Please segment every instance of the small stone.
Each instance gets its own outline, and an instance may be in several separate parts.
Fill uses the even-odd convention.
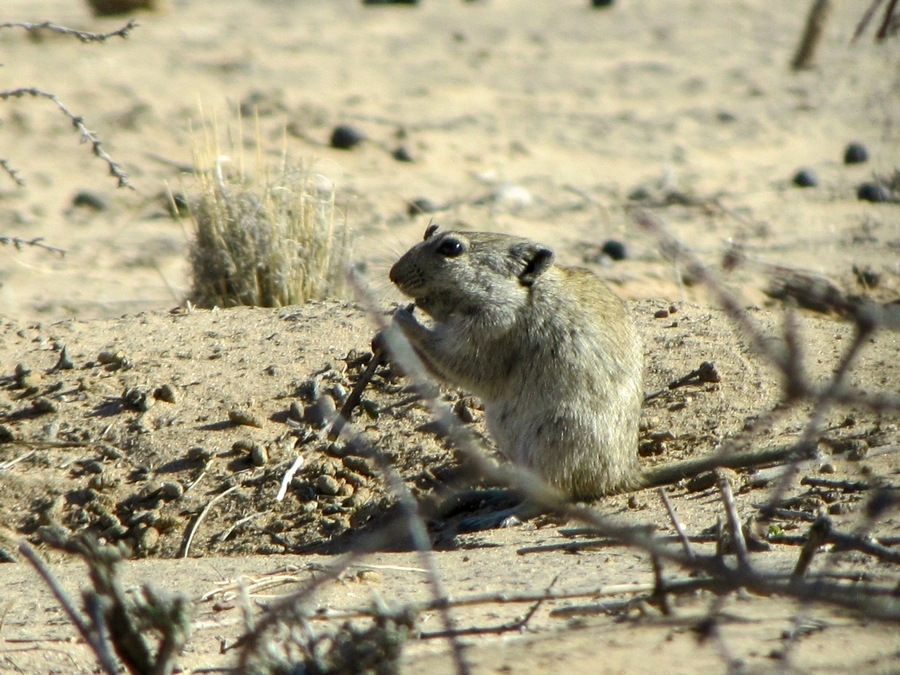
[[[12,427],[3,423],[0,427],[0,444],[12,442],[12,441],[16,440],[16,435]]]
[[[104,350],[99,353],[96,360],[100,365],[123,365],[126,363],[127,359],[123,351]]]
[[[296,395],[306,402],[311,403],[320,397],[320,386],[318,380],[314,379],[309,379],[300,384],[297,388]]]
[[[82,207],[97,211],[101,211],[107,208],[107,204],[103,198],[94,193],[86,191],[79,191],[73,198],[72,205],[76,207]]]
[[[849,143],[845,150],[844,157],[844,164],[853,164],[864,163],[868,161],[868,152],[864,145],[860,143]]]
[[[427,198],[420,197],[410,200],[407,204],[407,213],[411,218],[420,214],[430,214],[438,211],[440,208],[436,203]]]
[[[330,144],[332,148],[348,150],[351,149],[365,140],[365,136],[354,127],[347,125],[340,125],[335,127],[331,135]]]
[[[670,314],[668,309],[661,309],[654,312],[653,316],[658,319],[665,318],[669,317]]]
[[[184,493],[184,488],[180,483],[173,481],[166,482],[161,485],[158,492],[158,496],[166,502],[174,501],[181,498]]]
[[[214,452],[201,446],[193,446],[188,451],[187,457],[190,461],[207,463],[212,460],[214,456]]]
[[[230,422],[235,425],[240,426],[250,426],[259,428],[263,428],[263,422],[261,418],[248,410],[239,409],[236,409],[229,411],[228,416]]]
[[[67,350],[67,346],[63,345],[60,351],[60,355],[56,364],[52,370],[69,370],[74,368],[74,364],[69,357]]]
[[[147,527],[139,536],[136,543],[139,550],[143,552],[152,552],[157,547],[160,537],[159,531],[154,527]]]
[[[453,410],[458,419],[465,424],[470,424],[474,422],[474,417],[471,411],[467,405],[465,399],[460,399],[455,404]]]
[[[136,386],[125,390],[122,395],[123,402],[130,407],[141,412],[145,412],[153,406],[154,402],[154,398],[150,396],[150,387]]]
[[[339,493],[341,486],[339,481],[333,477],[328,475],[320,475],[316,481],[315,488],[318,493],[324,495],[333,496]]]
[[[46,397],[37,397],[32,403],[32,409],[35,414],[45,414],[58,412],[59,408],[58,403]]]
[[[823,474],[834,474],[837,470],[834,464],[829,462],[824,464],[819,467],[819,472]]]
[[[626,248],[624,244],[615,240],[608,240],[601,246],[601,252],[613,260],[618,261],[628,258]]]
[[[250,454],[251,461],[254,466],[259,467],[265,466],[268,462],[268,453],[265,447],[259,444],[254,444]]]
[[[894,197],[892,193],[886,186],[873,182],[865,182],[860,184],[857,190],[857,198],[861,201],[867,201],[875,203],[885,203],[894,201]]]
[[[342,402],[346,398],[347,393],[344,387],[340,383],[336,383],[329,388],[327,392],[336,403]]]
[[[703,491],[711,488],[717,486],[717,478],[714,472],[709,471],[700,474],[694,477],[688,482],[686,487],[688,492],[693,493]]]
[[[355,473],[371,478],[378,476],[378,471],[370,463],[367,459],[356,455],[347,455],[342,458],[342,463],[344,467]]]
[[[153,396],[158,400],[172,404],[176,403],[178,398],[176,389],[172,385],[167,383],[156,389]]]
[[[306,423],[316,427],[325,427],[336,414],[336,407],[333,399],[329,396],[321,396],[313,403],[305,407],[303,415],[303,419]]]
[[[591,6],[595,8],[599,8],[608,7],[612,6],[614,4],[614,0],[591,0]]]
[[[792,178],[792,182],[796,187],[807,188],[815,187],[818,185],[818,181],[817,177],[813,171],[808,169],[799,169]]]
[[[396,160],[402,162],[413,162],[413,159],[405,145],[399,145],[392,153],[392,157]]]

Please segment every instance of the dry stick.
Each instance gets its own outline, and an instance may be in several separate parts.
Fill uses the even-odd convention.
[[[386,350],[382,347],[377,347],[374,352],[365,371],[359,377],[341,409],[338,417],[333,423],[328,436],[330,440],[336,440],[344,424],[352,419],[353,412],[360,402],[364,391],[373,378],[378,367],[386,361]]]
[[[791,63],[791,67],[795,70],[807,69],[814,65],[815,56],[824,34],[825,28],[833,7],[831,0],[814,0],[809,12],[800,44]]]
[[[50,570],[32,547],[23,541],[18,547],[19,552],[26,557],[51,590],[54,596],[82,637],[91,647],[104,671],[109,675],[118,675],[118,667],[112,656],[100,630],[102,623],[96,624],[93,630],[86,624]]]
[[[798,578],[804,576],[807,570],[820,546],[827,542],[830,536],[831,522],[829,518],[823,516],[816,519],[810,528],[805,543],[802,548],[799,555],[792,574]]]
[[[30,240],[26,240],[16,237],[4,236],[0,236],[0,244],[8,245],[11,244],[18,250],[22,250],[23,246],[29,246],[43,249],[60,255],[65,256],[66,251],[62,249],[42,243],[44,237],[37,237]]]
[[[5,158],[0,158],[0,168],[20,187],[24,187],[26,183],[20,176],[17,170],[15,170]]]
[[[46,98],[53,102],[71,121],[73,125],[80,133],[82,142],[89,142],[92,147],[93,154],[107,163],[111,175],[117,178],[119,187],[134,189],[127,179],[127,175],[118,163],[114,162],[103,149],[101,141],[97,138],[96,134],[85,127],[82,117],[74,114],[53,94],[35,88],[27,87],[10,90],[0,91],[0,99],[5,100],[12,98],[20,98],[27,95],[37,98]]]
[[[684,530],[682,525],[678,519],[670,502],[666,490],[661,485],[658,489],[658,493],[666,509],[672,524],[681,542],[688,560],[694,561],[696,557],[691,546],[687,535]]]
[[[195,534],[198,529],[200,524],[214,504],[222,498],[237,489],[241,486],[233,486],[213,497],[204,507],[190,528],[186,538],[181,557],[184,558],[188,557],[190,547]]]
[[[743,534],[742,528],[733,497],[729,480],[724,471],[716,470],[717,481],[726,513],[734,547],[738,562],[739,569],[747,573],[751,571],[746,543]]]
[[[103,42],[112,37],[119,37],[126,39],[130,31],[139,26],[136,21],[132,20],[120,29],[107,33],[94,33],[76,30],[54,24],[48,21],[40,23],[10,22],[4,23],[0,23],[0,29],[16,27],[23,28],[30,31],[45,29],[61,34],[73,36],[85,43],[96,42]]]

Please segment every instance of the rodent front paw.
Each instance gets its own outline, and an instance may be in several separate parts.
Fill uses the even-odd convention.
[[[418,321],[413,315],[411,309],[404,307],[400,307],[393,313],[393,320],[401,329],[405,331],[405,329],[414,326],[418,326]]]

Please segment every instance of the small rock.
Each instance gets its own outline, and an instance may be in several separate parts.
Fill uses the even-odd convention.
[[[32,403],[32,409],[34,413],[39,415],[41,414],[56,413],[59,409],[58,403],[46,397],[37,397]]]
[[[693,493],[703,491],[711,488],[717,486],[717,478],[715,473],[709,470],[708,472],[702,473],[689,480],[686,486],[688,492]]]
[[[305,407],[303,415],[303,419],[306,423],[316,427],[322,427],[326,426],[336,413],[336,407],[333,399],[329,396],[321,396],[313,403]]]
[[[837,470],[834,464],[829,462],[824,464],[819,467],[819,472],[825,474],[834,474]]]
[[[150,396],[150,387],[136,386],[125,390],[122,395],[123,402],[130,407],[141,412],[145,412],[151,408],[154,402],[154,398]]]
[[[74,368],[74,364],[68,355],[67,346],[63,345],[60,351],[60,355],[56,364],[52,370],[69,370]]]
[[[338,494],[341,487],[340,481],[329,475],[322,475],[318,477],[315,485],[317,493],[324,495],[333,496]]]
[[[818,181],[817,177],[813,171],[808,169],[799,169],[792,178],[792,182],[796,187],[807,188],[815,187],[818,185]]]
[[[296,395],[306,402],[311,403],[320,397],[320,386],[318,380],[314,379],[310,379],[301,383],[296,390]]]
[[[212,460],[214,456],[214,452],[201,446],[193,446],[188,451],[187,457],[190,461],[207,463]]]
[[[436,212],[441,209],[437,204],[427,198],[420,197],[410,200],[407,204],[407,212],[410,218],[422,214],[428,214]]]
[[[365,140],[365,136],[354,127],[347,125],[339,125],[333,129],[330,141],[331,148],[342,149],[347,150],[351,149]]]
[[[626,248],[624,244],[615,240],[608,240],[601,246],[601,252],[613,260],[618,261],[622,260],[628,257]]]
[[[465,399],[460,399],[455,404],[453,410],[458,419],[465,424],[470,424],[474,422],[474,417],[471,411],[467,405]]]
[[[167,383],[156,389],[153,396],[158,400],[173,404],[177,402],[177,394],[176,390],[172,385]]]
[[[595,8],[599,8],[608,7],[612,6],[614,4],[614,0],[591,0],[591,6]]]
[[[860,143],[849,143],[845,150],[844,157],[844,164],[853,164],[864,163],[868,161],[868,152],[864,145]]]
[[[184,493],[184,488],[180,483],[173,481],[166,482],[161,485],[158,492],[158,496],[166,502],[174,501],[181,498]]]
[[[82,207],[97,211],[101,211],[106,209],[107,205],[104,199],[97,195],[87,191],[79,191],[73,198],[72,205],[76,207]]]
[[[263,428],[263,421],[259,416],[247,410],[239,409],[236,409],[229,411],[228,416],[230,422],[235,425],[242,426],[250,426],[259,428]]]
[[[668,318],[670,314],[668,309],[661,309],[654,312],[653,317],[659,319],[664,318]]]
[[[159,531],[154,527],[147,527],[139,536],[136,543],[139,550],[143,552],[151,552],[157,547],[160,537]]]
[[[3,423],[0,427],[0,444],[12,442],[12,441],[16,440],[16,435],[12,427]]]
[[[857,193],[858,200],[876,203],[884,203],[894,201],[894,197],[892,193],[886,186],[873,182],[864,182],[858,186]]]
[[[128,361],[126,355],[121,351],[104,350],[99,353],[96,360],[99,365],[111,365],[122,366],[126,365]]]
[[[268,462],[268,453],[265,447],[259,444],[254,444],[250,454],[251,461],[254,466],[259,467],[265,466]]]
[[[402,162],[413,162],[413,158],[410,154],[408,150],[405,145],[399,145],[392,153],[392,157],[396,160]]]

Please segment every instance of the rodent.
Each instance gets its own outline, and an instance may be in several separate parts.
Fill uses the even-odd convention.
[[[524,238],[485,232],[442,231],[430,224],[422,241],[408,251],[390,269],[390,280],[434,321],[431,328],[419,322],[408,308],[395,310],[394,320],[425,365],[436,377],[482,397],[486,423],[502,454],[514,462],[531,469],[573,499],[587,500],[610,494],[668,484],[719,467],[741,468],[782,461],[797,454],[797,447],[790,446],[687,459],[641,471],[637,456],[638,426],[643,397],[643,350],[640,337],[622,301],[597,277],[586,269],[555,265],[552,249]]]
[[[501,453],[515,463],[525,466],[574,499],[587,500],[641,486],[637,454],[638,426],[643,396],[643,346],[625,306],[598,277],[586,269],[556,265],[552,249],[524,238],[484,232],[440,231],[434,224],[427,229],[424,240],[404,254],[390,269],[390,280],[434,321],[431,327],[421,324],[408,309],[397,309],[393,318],[427,368],[439,378],[482,398],[486,424]]]

